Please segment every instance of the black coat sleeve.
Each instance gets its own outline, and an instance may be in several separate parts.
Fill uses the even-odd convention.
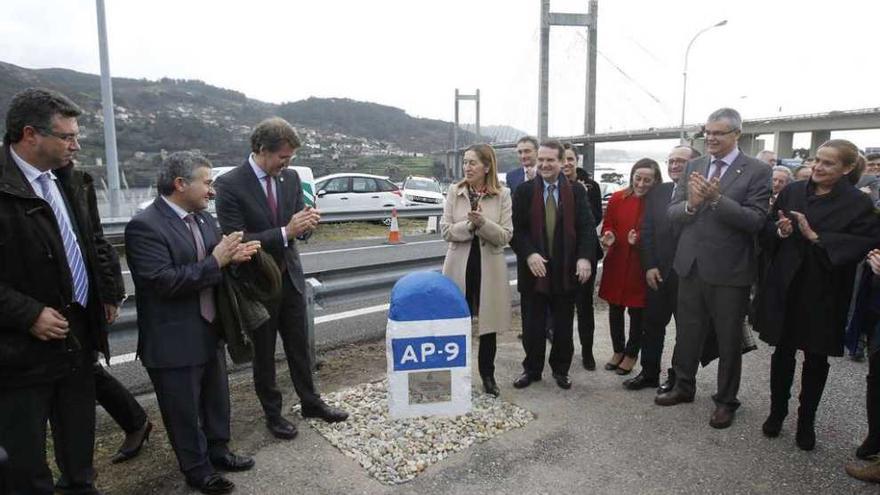
[[[124,299],[126,293],[119,259],[115,249],[105,238],[98,210],[95,190],[93,184],[89,183],[86,189],[86,196],[87,208],[92,229],[92,239],[96,250],[98,263],[98,271],[100,279],[101,291],[100,298],[103,303],[110,304],[117,304]]]
[[[656,228],[654,219],[652,213],[654,207],[653,204],[656,200],[656,191],[651,191],[645,199],[645,207],[640,228],[639,243],[639,250],[642,267],[644,272],[653,268],[659,268],[659,261],[656,254],[655,232]]]
[[[539,252],[537,246],[532,242],[530,234],[530,219],[529,210],[531,202],[532,187],[517,187],[514,193],[512,217],[513,229],[513,235],[509,244],[520,260],[527,260],[529,256]]]
[[[596,247],[597,243],[596,224],[590,206],[588,205],[586,192],[583,188],[573,187],[576,209],[579,214],[576,216],[575,223],[577,241],[576,246],[577,259],[586,259],[592,262],[596,259]]]

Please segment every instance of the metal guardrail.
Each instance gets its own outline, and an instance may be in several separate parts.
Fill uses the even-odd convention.
[[[379,221],[389,218],[392,213],[392,207],[366,210],[322,212],[320,223],[330,223],[364,221]],[[114,246],[123,244],[124,229],[130,218],[110,218],[101,220],[105,236]],[[397,217],[402,218],[417,218],[438,217],[442,215],[444,208],[440,205],[435,206],[410,206],[397,209]]]

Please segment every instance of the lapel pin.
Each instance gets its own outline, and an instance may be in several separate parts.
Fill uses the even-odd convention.
[[[741,174],[742,173],[742,169],[737,169],[737,174]]]

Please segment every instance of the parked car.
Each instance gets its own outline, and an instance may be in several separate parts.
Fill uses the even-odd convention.
[[[399,188],[385,177],[373,175],[356,173],[339,173],[325,176],[315,179],[316,199],[318,208],[323,212],[342,211],[373,210],[391,207],[399,208],[404,206],[403,195]]]
[[[436,179],[432,178],[413,176],[409,176],[403,183],[403,193],[404,201],[406,206],[432,205],[443,204],[445,200],[440,183]]]
[[[309,167],[295,166],[291,166],[290,168],[296,171],[300,179],[306,205],[315,206],[315,182],[312,171]],[[212,180],[216,181],[218,177],[230,171],[236,167],[225,166],[223,167],[212,167]],[[140,203],[137,208],[138,213],[148,207],[156,199],[153,198]],[[212,198],[206,210],[212,215],[216,215],[215,206]]]

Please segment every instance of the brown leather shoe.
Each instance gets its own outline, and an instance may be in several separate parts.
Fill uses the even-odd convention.
[[[729,427],[732,425],[735,415],[735,411],[725,406],[717,406],[710,419],[709,424],[712,427],[716,429],[724,429]]]
[[[846,466],[845,470],[850,476],[863,481],[876,483],[880,483],[880,457],[875,461],[866,465],[861,465],[853,463]]]
[[[672,406],[684,403],[690,403],[694,401],[694,397],[686,395],[676,389],[671,390],[671,391],[659,394],[655,398],[655,404],[661,406]]]

